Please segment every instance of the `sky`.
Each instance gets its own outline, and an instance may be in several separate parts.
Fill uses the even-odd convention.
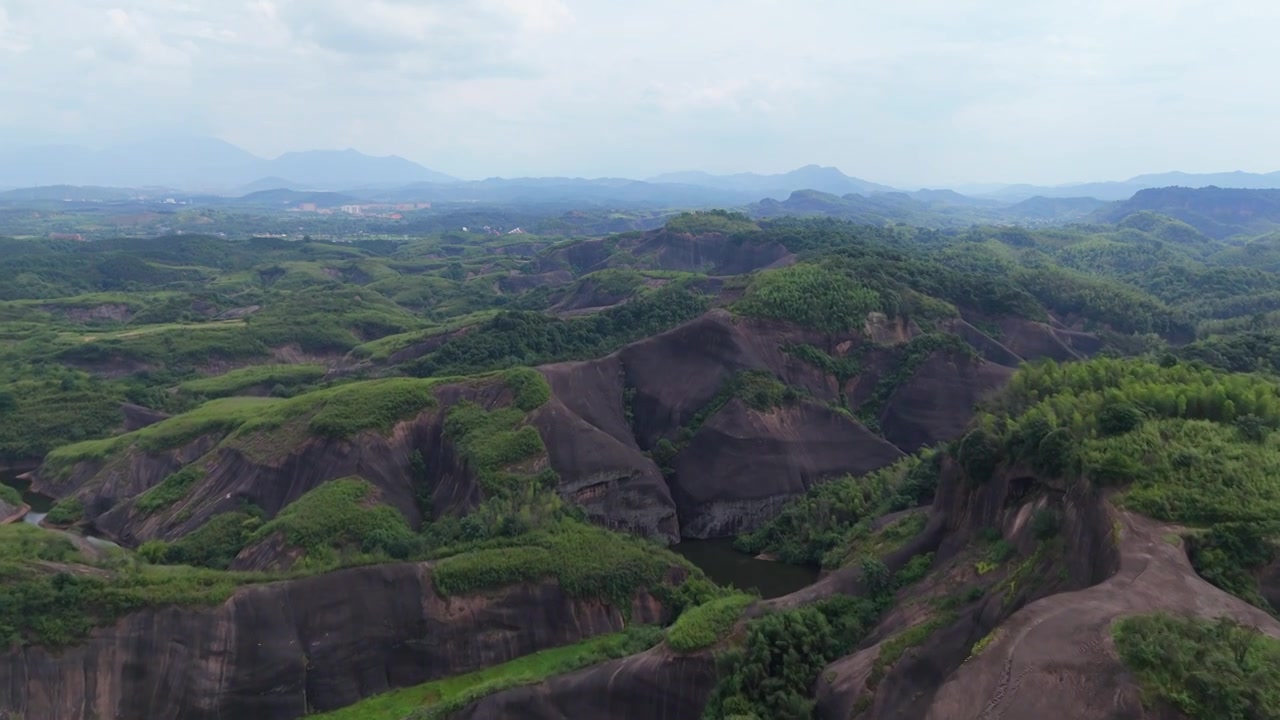
[[[1055,183],[1126,178],[1143,172],[1280,171],[1280,98],[1275,79],[1280,66],[1280,3],[1269,0],[442,0],[0,0],[0,145],[62,142],[104,146],[160,135],[216,136],[267,158],[292,150],[353,148],[376,155],[395,154],[462,178],[562,175],[640,177],[680,170],[781,172],[812,163],[837,166],[849,175],[905,187],[1009,182]]]

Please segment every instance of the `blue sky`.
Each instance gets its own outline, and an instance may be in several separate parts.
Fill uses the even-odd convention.
[[[779,172],[810,163],[836,165],[849,174],[901,186],[996,182],[1052,183],[1123,178],[1148,171],[1280,170],[1280,94],[1274,89],[1280,64],[1280,3],[1258,0],[645,0],[0,0],[0,143],[71,142],[105,145],[158,134],[215,135],[266,157],[299,149],[352,147],[374,154],[397,154],[460,177],[539,175],[642,176],[679,170]]]

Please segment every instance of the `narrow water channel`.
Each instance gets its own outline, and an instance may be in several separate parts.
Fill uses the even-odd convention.
[[[756,559],[751,555],[739,552],[733,548],[734,538],[709,540],[684,540],[672,549],[703,570],[711,579],[719,584],[734,587],[749,592],[757,592],[765,599],[779,597],[803,588],[817,581],[819,573],[816,569]]]
[[[31,524],[38,525],[48,512],[54,503],[53,499],[45,495],[31,491],[30,482],[19,478],[18,473],[10,472],[0,472],[0,483],[16,490],[22,494],[23,502],[29,506],[30,510],[24,518],[24,522]]]

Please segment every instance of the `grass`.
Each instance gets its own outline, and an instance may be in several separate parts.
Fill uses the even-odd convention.
[[[1213,622],[1158,614],[1124,618],[1113,625],[1112,632],[1118,653],[1126,666],[1137,675],[1149,700],[1167,703],[1193,720],[1247,720],[1280,717],[1280,642],[1257,631],[1224,618]]]
[[[264,540],[278,533],[289,546],[302,549],[307,553],[302,565],[309,567],[327,568],[335,565],[336,553],[346,549],[374,552],[393,542],[410,543],[413,535],[403,515],[396,509],[378,502],[377,488],[361,478],[351,477],[327,482],[305,494],[282,510],[275,518],[260,527],[250,539],[251,543]]]
[[[872,668],[867,680],[867,692],[874,693],[885,673],[909,651],[923,644],[937,631],[945,627],[955,620],[955,613],[948,612],[914,625],[899,633],[881,644],[877,658],[873,663]]]
[[[489,668],[379,695],[342,709],[310,716],[316,720],[401,720],[410,716],[423,719],[440,717],[501,689],[534,683],[597,663],[643,651],[656,644],[661,638],[661,629],[644,626],[634,626],[622,632],[594,637],[577,644],[544,650]]]
[[[82,520],[84,513],[84,508],[82,502],[75,498],[66,498],[55,504],[46,515],[45,521],[53,525],[70,525]]]
[[[292,388],[316,382],[324,378],[327,373],[327,368],[317,365],[262,365],[237,369],[218,376],[198,379],[182,383],[178,388],[185,393],[213,398],[235,395],[251,388],[260,387],[270,389],[276,386]]]
[[[93,440],[57,448],[46,457],[46,466],[56,471],[65,471],[79,461],[102,461],[135,445],[144,451],[155,452],[180,447],[206,434],[228,434],[251,420],[260,417],[265,410],[279,405],[282,401],[277,399],[238,397],[210,401],[190,411],[131,433],[99,440]]]
[[[536,428],[523,424],[527,413],[517,407],[486,410],[473,403],[464,401],[451,408],[446,418],[445,435],[456,444],[460,453],[485,490],[492,495],[511,492],[528,483],[526,475],[507,469],[526,460],[546,455],[546,448]],[[532,395],[537,391],[525,389],[524,394]]]
[[[440,560],[434,571],[435,588],[444,596],[459,596],[519,583],[555,578],[566,592],[572,596],[602,599],[625,611],[630,608],[632,597],[639,587],[658,588],[671,567],[688,566],[686,561],[648,541],[612,533],[597,527],[566,519],[498,546],[465,552]]]
[[[386,433],[398,422],[411,418],[435,405],[434,382],[410,378],[391,378],[339,386],[303,396],[307,403],[319,406],[309,425],[310,432],[314,435],[333,438],[348,438],[368,429]]]
[[[135,508],[146,515],[169,507],[183,498],[192,487],[205,477],[206,473],[203,467],[193,464],[185,467],[167,476],[161,483],[142,494],[135,503]]]
[[[237,444],[253,444],[252,436],[268,432],[298,418],[307,418],[306,430],[309,435],[339,439],[348,438],[367,430],[387,432],[398,422],[410,418],[435,405],[434,388],[438,381],[409,378],[388,378],[346,384],[318,390],[288,399],[248,397],[234,397],[211,400],[192,410],[134,432],[105,439],[88,441],[55,449],[46,458],[47,467],[57,473],[67,472],[78,461],[102,461],[133,447],[149,452],[158,452],[181,447],[205,435],[233,436]],[[265,444],[281,449],[280,443],[269,439]]]
[[[21,507],[23,503],[22,495],[19,491],[6,485],[0,485],[0,503],[2,503],[17,507]]]
[[[690,653],[710,647],[725,639],[746,608],[758,600],[755,596],[738,593],[713,600],[685,611],[666,632],[666,642],[674,651],[682,653]]]
[[[216,604],[227,599],[239,585],[280,578],[258,574],[216,572],[186,568],[156,568],[135,564],[124,554],[109,562],[115,563],[86,571],[78,552],[70,542],[57,533],[21,524],[0,527],[0,646],[25,641],[56,649],[79,642],[95,627],[107,624],[128,613],[148,607]],[[68,572],[58,572],[47,563],[64,564]]]

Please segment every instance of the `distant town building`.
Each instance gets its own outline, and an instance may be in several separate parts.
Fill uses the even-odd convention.
[[[305,202],[298,205],[298,210],[304,212],[317,212],[317,207],[316,203],[310,202]]]

